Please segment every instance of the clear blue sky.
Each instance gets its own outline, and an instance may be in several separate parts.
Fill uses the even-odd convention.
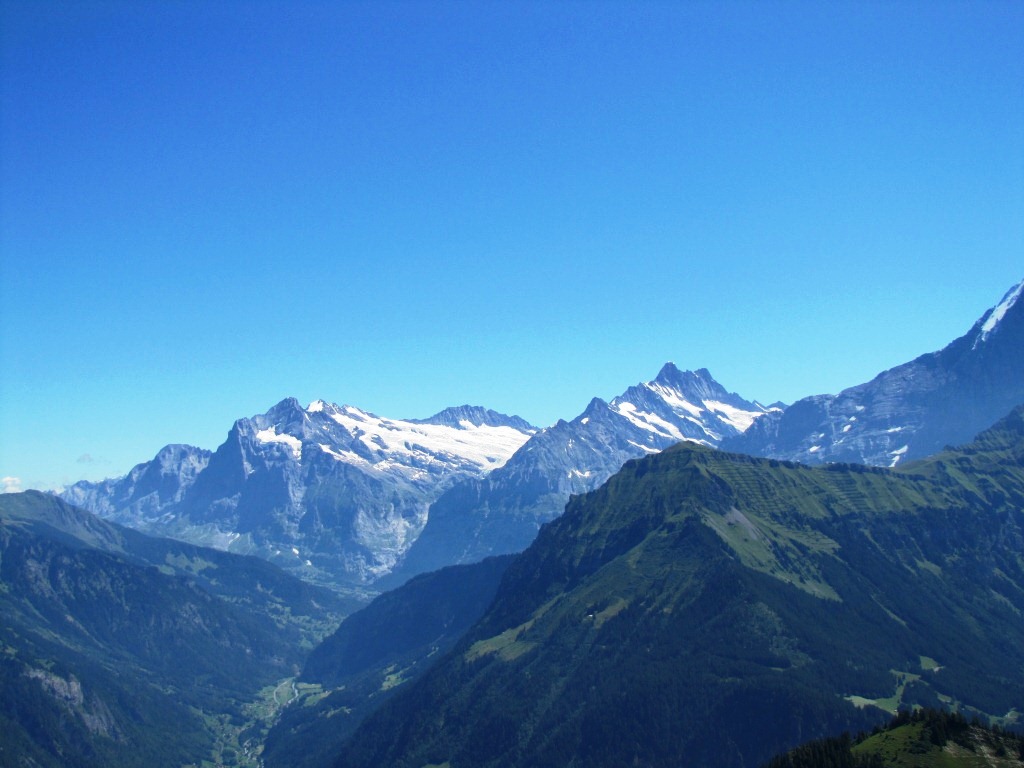
[[[765,402],[839,390],[959,337],[1024,274],[1024,6],[1019,2],[543,2],[59,2],[3,0],[0,22],[0,473],[27,489],[121,474],[171,441],[216,448],[236,418],[262,412],[285,396],[349,403],[391,417],[421,417],[465,401],[518,414],[541,426],[579,414],[592,396],[611,397],[673,360],[682,368],[707,367],[727,388]]]

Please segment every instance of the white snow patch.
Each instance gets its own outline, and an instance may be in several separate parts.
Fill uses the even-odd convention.
[[[590,419],[589,417],[585,417],[581,419],[581,424],[585,424],[589,423]]]
[[[369,414],[353,406],[344,406],[340,411],[347,414],[352,418],[361,422],[368,420]]]
[[[889,434],[900,432],[904,430],[904,427],[900,426],[901,427],[893,427],[886,430],[886,433]]]
[[[763,413],[743,410],[725,403],[710,400],[704,401],[704,405],[711,411],[719,415],[722,419],[741,432],[745,432],[752,424],[754,420],[763,415]]]
[[[629,441],[628,440],[629,444],[650,454],[660,453],[660,449],[649,446],[642,445],[637,443],[633,441]]]
[[[309,404],[310,405],[306,408],[307,413],[315,413],[322,412],[324,408],[325,404],[323,400],[316,400]]]
[[[257,440],[263,443],[281,443],[287,445],[290,449],[295,459],[301,459],[302,448],[300,439],[285,433],[277,434],[275,426],[257,431],[255,436]]]
[[[677,426],[654,414],[637,410],[634,404],[624,401],[616,404],[615,408],[618,413],[635,425],[646,431],[652,432],[661,436],[676,440],[683,440],[684,436],[680,431]]]
[[[821,450],[821,446],[817,445],[810,447],[809,449],[809,453],[815,453]]]
[[[644,385],[651,391],[658,395],[662,399],[671,407],[676,410],[687,412],[693,416],[698,417],[704,412],[702,408],[686,400],[677,390],[654,383],[649,383]]]
[[[852,426],[851,424],[846,424],[842,429],[843,434],[844,433],[848,432],[851,430]]]
[[[299,549],[295,547],[292,547],[292,553],[297,556],[299,555]]]
[[[889,468],[895,467],[907,452],[909,447],[908,445],[905,445],[900,448],[889,453],[893,458]]]

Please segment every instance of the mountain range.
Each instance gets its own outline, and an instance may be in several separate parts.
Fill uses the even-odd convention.
[[[395,571],[388,584],[442,566],[520,550],[530,542],[540,524],[559,514],[569,496],[596,487],[630,458],[653,453],[685,438],[716,446],[725,436],[736,435],[768,410],[724,390],[706,370],[685,373],[668,363],[653,382],[636,385],[609,403],[595,398],[581,416],[539,431],[520,418],[473,406],[453,407],[425,420],[387,420],[356,408],[316,401],[304,410],[295,399],[286,399],[264,414],[237,421],[216,453],[181,445],[166,446],[152,461],[137,466],[123,478],[71,485],[60,497],[104,517],[141,530],[264,557],[308,579],[351,587],[370,585]],[[425,535],[424,542],[411,552],[412,544]]]
[[[61,497],[104,517],[146,531],[264,557],[308,579],[357,590],[390,588],[419,572],[525,549],[543,523],[558,516],[571,496],[595,489],[630,459],[653,453],[684,440],[737,452],[816,464],[846,461],[889,467],[968,440],[1024,399],[1024,308],[1022,283],[1014,287],[963,336],[940,351],[924,355],[838,394],[807,397],[788,407],[766,407],[725,390],[706,369],[682,371],[669,362],[652,381],[635,385],[609,402],[596,397],[578,417],[538,430],[521,419],[470,406],[448,409],[424,421],[381,418],[356,408],[317,401],[304,409],[293,399],[284,400],[265,414],[237,421],[216,453],[188,446],[169,446],[121,479],[71,485]]]
[[[430,507],[426,527],[385,584],[398,584],[403,578],[452,563],[469,563],[487,556],[522,551],[531,542],[542,524],[560,515],[570,497],[597,488],[630,459],[652,454],[684,440],[715,447],[728,437],[739,435],[770,409],[725,390],[706,369],[685,372],[668,362],[653,381],[633,386],[609,402],[595,397],[583,412],[571,421],[562,420],[532,436],[503,466],[481,478],[468,479],[451,487]]]
[[[237,421],[217,452],[171,445],[118,480],[78,484],[65,492],[107,520],[37,492],[0,497],[0,729],[0,764],[125,765],[410,766],[755,765],[810,739],[869,728],[900,706],[947,707],[1006,726],[1021,727],[1024,669],[1017,660],[1024,641],[1024,396],[1020,396],[1021,286],[1016,286],[961,339],[849,391],[766,408],[725,391],[706,370],[682,371],[668,363],[655,379],[544,430],[483,408],[463,406],[424,420],[386,420],[351,406],[283,401],[265,414]],[[1011,400],[1018,406],[968,444],[913,461],[931,439],[945,443]],[[267,559],[358,597],[400,583],[365,606],[287,575]],[[112,522],[256,554],[256,558],[147,535]],[[779,435],[790,436],[814,458],[797,463],[784,458]],[[752,457],[729,447],[767,437],[769,457]],[[834,460],[853,445],[858,463]],[[281,718],[263,740],[263,728],[278,710]],[[831,433],[821,426],[838,412]]]
[[[774,459],[754,458],[686,443],[629,463],[598,490],[571,499],[563,515],[543,527],[533,544],[507,567],[492,604],[451,651],[364,721],[339,752],[335,766],[620,766],[756,766],[807,739],[870,728],[901,706],[949,707],[1017,725],[1024,696],[1024,622],[1024,408],[1019,408],[972,443],[897,470],[837,464],[816,468]]]

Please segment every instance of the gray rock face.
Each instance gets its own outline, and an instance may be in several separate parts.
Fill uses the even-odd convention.
[[[659,451],[684,439],[716,447],[724,437],[740,434],[769,410],[725,390],[706,369],[685,372],[668,362],[653,381],[636,385],[609,402],[594,398],[584,412],[570,422],[562,421],[535,434],[501,467],[485,477],[470,479],[453,485],[430,508],[426,526],[388,583],[449,564],[472,562],[491,555],[520,551],[530,544],[542,524],[560,515],[569,497],[595,489],[631,459]]]
[[[97,483],[79,483],[65,490],[63,498],[109,519],[142,530],[228,550],[260,555],[311,579],[352,586],[369,583],[389,571],[422,530],[430,503],[456,481],[484,475],[502,464],[536,431],[521,419],[470,406],[444,411],[430,419],[415,422],[381,418],[351,406],[339,406],[317,401],[304,410],[294,399],[286,399],[264,414],[236,421],[224,443],[213,453],[185,446],[168,446],[152,461],[135,467],[126,477]]]
[[[97,482],[79,482],[66,489],[61,495],[67,502],[90,510],[105,517],[125,516],[130,519],[155,522],[169,506],[181,501],[186,491],[194,482],[199,473],[205,469],[212,455],[210,451],[187,445],[169,445],[161,449],[152,461],[137,465],[124,477]]]
[[[1000,303],[984,314],[967,334],[942,349],[882,373],[869,382],[832,395],[820,395],[799,400],[783,412],[775,412],[758,421],[746,433],[723,441],[722,449],[807,463],[853,462],[887,467],[932,454],[949,445],[964,444],[1024,401],[1024,302],[1019,300],[1024,289],[1023,282],[1009,291]]]

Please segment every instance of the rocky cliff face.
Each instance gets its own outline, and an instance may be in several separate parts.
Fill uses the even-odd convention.
[[[80,482],[68,488],[62,495],[66,501],[106,517],[121,515],[140,520],[157,519],[167,507],[181,501],[185,491],[193,484],[198,474],[205,469],[212,455],[210,451],[187,445],[167,445],[151,461],[137,465],[126,476],[94,483]]]

